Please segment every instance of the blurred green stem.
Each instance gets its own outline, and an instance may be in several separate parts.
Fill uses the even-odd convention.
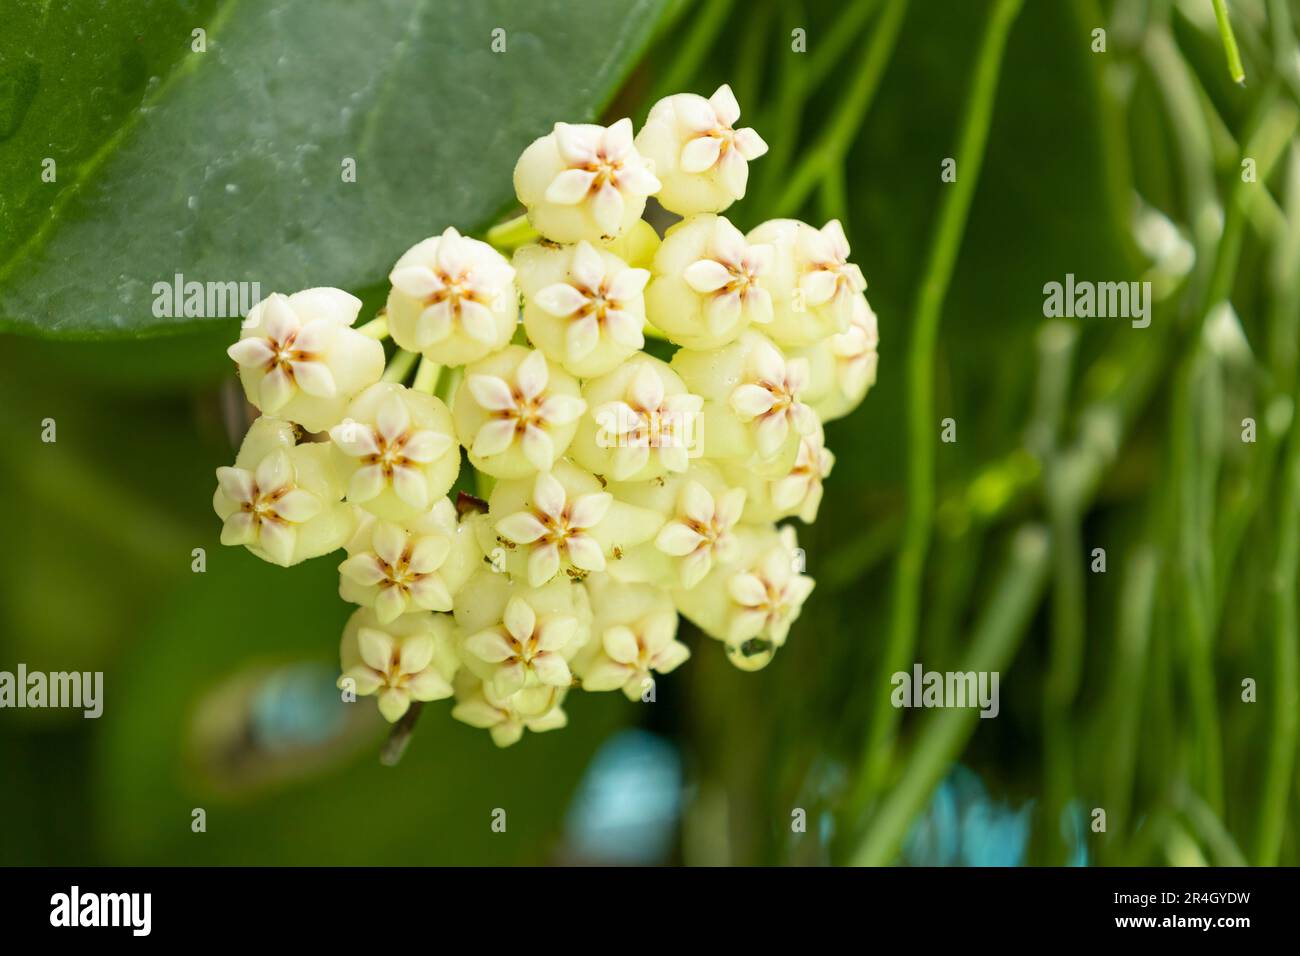
[[[1219,32],[1224,46],[1227,63],[1230,75],[1234,82],[1241,84],[1245,82],[1245,74],[1236,40],[1227,11],[1225,0],[1213,0],[1214,9]]]
[[[908,0],[889,0],[876,27],[866,54],[852,86],[841,100],[824,133],[808,151],[805,158],[795,170],[776,203],[774,212],[794,214],[831,166],[842,164],[869,107],[894,49],[907,10]],[[999,11],[1004,3],[1013,2],[1018,6],[1020,0],[1000,0]],[[999,22],[999,15],[995,13],[992,22]]]
[[[403,384],[420,355],[416,353],[399,348],[389,360],[386,368],[382,376],[382,381]]]
[[[691,79],[698,74],[700,66],[710,53],[730,14],[734,0],[712,0],[694,11],[689,34],[677,50],[677,55],[661,76],[650,99],[651,104],[665,96],[689,89]]]
[[[866,686],[874,704],[864,749],[862,766],[852,803],[859,812],[878,790],[890,765],[899,714],[891,705],[889,689],[892,674],[906,666],[915,648],[925,559],[932,525],[935,494],[935,462],[934,367],[937,335],[942,306],[956,261],[990,129],[1003,53],[1010,30],[1021,7],[1021,0],[998,0],[990,17],[977,57],[956,153],[958,177],[946,190],[938,215],[937,227],[920,287],[908,359],[908,494],[902,542],[896,567],[890,628],[880,673]],[[901,18],[903,2],[894,0],[884,15]]]
[[[901,780],[890,792],[875,815],[850,862],[858,866],[890,865],[901,847],[912,820],[918,814],[980,721],[979,710],[955,707],[927,715],[914,750],[906,762]],[[1024,526],[1015,534],[1009,561],[975,629],[968,657],[959,670],[1000,673],[1010,662],[1041,595],[1047,566],[1048,536],[1040,526]]]

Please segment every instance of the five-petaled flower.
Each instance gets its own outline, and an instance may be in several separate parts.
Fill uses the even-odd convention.
[[[670,606],[667,613],[651,614],[630,622],[609,627],[599,637],[601,649],[587,669],[582,679],[583,690],[598,691],[621,689],[629,700],[641,699],[652,679],[651,672],[670,673],[690,656],[688,648],[676,639],[677,616]]]
[[[514,175],[517,196],[528,211],[530,221],[541,235],[558,242],[594,241],[619,235],[641,217],[647,197],[657,192],[661,184],[634,145],[631,120],[624,118],[607,127],[589,124],[556,123],[552,133],[533,142],[520,157]]]
[[[581,429],[575,457],[595,473],[605,473],[617,481],[651,479],[667,472],[685,472],[693,455],[700,452],[700,416],[704,399],[687,392],[679,377],[667,364],[648,356],[627,364],[602,379],[590,382],[583,392],[589,405],[595,406],[590,419]]]
[[[412,701],[430,701],[448,698],[453,693],[444,662],[450,649],[450,640],[446,632],[447,625],[431,614],[404,616],[391,624],[380,626],[365,608],[355,614],[345,632],[341,649],[343,672],[336,683],[342,689],[350,689],[360,696],[378,695],[378,707],[385,719],[394,723],[406,713]]]
[[[403,254],[389,276],[393,288],[388,300],[389,326],[395,341],[404,348],[424,353],[430,360],[449,366],[476,360],[506,345],[516,326],[517,300],[513,266],[498,252],[485,242],[462,236],[456,229],[449,227],[439,236],[424,240]]]
[[[566,279],[543,287],[532,297],[536,305],[547,314],[564,321],[564,348],[561,361],[576,365],[589,357],[604,339],[621,346],[620,353],[624,358],[643,347],[644,306],[642,294],[651,274],[647,270],[629,268],[609,253],[603,254],[584,240],[574,248]],[[591,374],[589,369],[579,368],[577,372]]]
[[[528,686],[567,687],[573,679],[567,662],[561,653],[577,632],[578,621],[570,615],[557,614],[540,617],[523,597],[515,596],[508,601],[500,624],[467,637],[464,643],[465,649],[481,661],[492,666],[491,690],[498,698],[507,698]]]
[[[438,502],[439,517],[421,522],[418,530],[409,530],[395,523],[375,520],[358,531],[355,541],[348,545],[349,557],[340,564],[340,594],[346,600],[373,607],[380,622],[386,624],[409,610],[450,611],[454,607],[451,588],[440,572],[452,552],[456,526],[454,508],[445,497]]]
[[[518,704],[519,694],[502,697],[494,693],[490,684],[469,677],[463,673],[457,680],[457,703],[452,711],[452,717],[471,726],[488,730],[497,747],[506,747],[514,744],[521,738],[525,729],[538,733],[567,726],[567,717],[561,706],[565,688],[545,687],[536,712],[521,710]]]
[[[255,545],[268,554],[276,563],[287,564],[292,560],[296,533],[295,526],[310,520],[322,511],[322,503],[318,497],[294,485],[294,471],[287,451],[280,450],[268,455],[258,466],[255,473],[235,467],[222,467],[216,471],[222,492],[239,505],[239,509],[224,520],[221,542],[227,545]]]
[[[561,369],[551,368],[542,352],[513,347],[493,357],[494,364],[468,368],[455,404],[458,431],[477,468],[501,478],[521,477],[533,471],[547,471],[567,448],[586,403],[577,395],[577,382]]]
[[[814,581],[802,573],[798,564],[793,528],[786,526],[779,533],[779,544],[768,548],[747,567],[731,575],[727,582],[727,592],[734,607],[727,640],[733,644],[761,636],[779,647],[783,645],[791,625],[814,587]]]
[[[336,421],[344,405],[359,392],[379,379],[385,363],[381,343],[351,328],[361,304],[359,299],[338,289],[316,288],[286,296],[275,292],[252,308],[243,325],[240,339],[226,350],[238,366],[247,398],[264,413],[297,422],[311,431],[320,431]]]
[[[389,383],[379,383],[356,400],[349,410],[352,416],[330,429],[330,437],[351,468],[347,499],[380,516],[397,520],[422,513],[454,483],[459,466],[456,444],[451,435],[450,414],[438,399]]]
[[[753,128],[734,129],[742,111],[729,85],[724,84],[708,99],[695,94],[678,94],[661,99],[651,108],[645,125],[636,138],[636,146],[653,162],[662,182],[658,198],[665,208],[682,215],[720,211],[745,195],[748,181],[748,162],[764,155],[769,147]]]
[[[608,492],[598,492],[578,495],[571,501],[562,483],[548,472],[541,472],[535,480],[530,508],[507,515],[495,523],[496,530],[509,542],[528,549],[528,578],[531,586],[538,587],[555,577],[564,563],[580,571],[603,571],[606,563],[602,546],[589,532],[608,515],[613,498]]]
[[[675,514],[668,520],[655,539],[656,549],[677,560],[680,585],[684,588],[694,587],[709,572],[715,561],[731,560],[736,550],[732,529],[741,518],[747,493],[741,488],[729,489],[716,497],[697,481],[687,480],[679,492]]]
[[[749,354],[747,362],[748,377],[732,391],[728,402],[741,421],[751,423],[760,457],[768,458],[776,454],[786,441],[791,429],[802,435],[812,432],[819,425],[815,413],[799,399],[808,378],[808,361],[802,358],[787,360],[778,348],[765,340],[757,342]]]

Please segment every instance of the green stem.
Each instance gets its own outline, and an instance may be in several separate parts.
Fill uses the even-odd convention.
[[[364,335],[381,341],[389,336],[389,330],[386,316],[382,315],[356,328],[357,331]]]
[[[798,209],[829,167],[842,162],[871,103],[893,51],[907,10],[908,0],[889,0],[874,33],[866,55],[852,87],[840,103],[826,130],[796,170],[776,203],[776,209],[792,213]],[[1008,1],[1018,8],[1020,0],[1002,0],[999,11]],[[992,22],[999,22],[999,15],[995,13]]]
[[[938,215],[937,227],[920,288],[908,359],[908,494],[902,543],[897,560],[890,628],[880,672],[868,686],[875,702],[853,805],[861,810],[879,787],[890,764],[899,714],[891,705],[889,690],[891,675],[906,666],[915,648],[924,565],[932,525],[935,494],[935,463],[934,367],[937,335],[942,306],[953,271],[982,162],[994,108],[1002,56],[1010,29],[1020,8],[1022,0],[1000,0],[994,8],[980,46],[958,144],[958,179],[947,190]],[[893,3],[885,15],[901,17],[901,3]]]
[[[1235,83],[1244,84],[1245,78],[1245,73],[1237,43],[1228,14],[1225,0],[1213,0],[1213,4],[1218,28],[1224,47],[1230,76]]]
[[[850,862],[857,866],[879,866],[891,863],[902,844],[911,823],[975,729],[979,712],[971,708],[950,708],[928,716],[898,784],[888,794]],[[1013,540],[1011,558],[975,630],[968,657],[961,671],[1000,673],[1010,662],[1041,595],[1047,564],[1048,536],[1040,526],[1024,526]]]
[[[399,348],[390,359],[382,377],[382,381],[403,384],[420,355]]]
[[[491,227],[486,234],[486,241],[500,252],[511,252],[518,247],[537,240],[541,236],[524,214]]]
[[[431,395],[435,394],[443,367],[424,356],[420,361],[412,388],[417,391],[424,392]]]
[[[651,98],[651,103],[665,96],[681,92],[689,87],[691,79],[698,75],[700,66],[709,55],[730,14],[734,0],[712,0],[694,17],[691,31],[684,44],[679,47],[676,57],[662,75]]]

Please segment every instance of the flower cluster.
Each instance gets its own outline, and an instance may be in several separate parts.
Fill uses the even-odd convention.
[[[488,731],[499,746],[565,724],[564,697],[573,688],[645,699],[657,675],[675,670],[691,653],[677,637],[679,614],[724,644],[728,658],[745,670],[764,666],[781,647],[812,588],[790,518],[813,522],[833,459],[824,442],[823,423],[855,409],[875,380],[877,328],[842,227],[772,219],[745,234],[721,214],[747,191],[748,164],[768,150],[755,130],[735,127],[741,112],[727,85],[709,98],[681,93],[656,103],[638,134],[628,118],[608,126],[559,124],[522,152],[513,180],[533,236],[508,259],[498,247],[448,229],[413,246],[395,262],[382,316],[357,329],[360,300],[335,288],[272,295],[251,310],[230,353],[249,401],[260,411],[231,466],[218,469],[214,508],[224,522],[221,539],[282,567],[342,549],[339,595],[357,607],[342,633],[340,688],[376,698],[382,716],[397,722],[415,702],[455,697],[453,717]],[[642,217],[650,196],[680,219],[661,237]],[[397,348],[387,360],[382,340],[389,335]]]

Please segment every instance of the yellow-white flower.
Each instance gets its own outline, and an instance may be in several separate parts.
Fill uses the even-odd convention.
[[[744,526],[737,532],[740,541],[737,562],[717,566],[692,589],[673,592],[679,611],[708,634],[726,643],[729,659],[741,669],[756,669],[767,664],[777,649],[784,644],[790,628],[814,586],[813,580],[802,573],[802,553],[798,550],[794,529],[788,525],[778,529]]]
[[[569,454],[589,471],[620,481],[650,480],[670,472],[685,472],[692,457],[701,454],[701,413],[704,399],[688,393],[685,385],[669,365],[652,356],[639,354],[604,376],[588,381],[582,391],[589,412],[580,420],[577,435]]]
[[[593,612],[593,639],[586,650],[574,663],[585,691],[607,691],[621,689],[630,700],[640,700],[652,680],[652,673],[667,674],[676,668],[691,655],[686,646],[675,639],[679,619],[672,601],[663,590],[649,585],[622,584],[603,576],[587,581]]]
[[[733,533],[745,507],[746,493],[743,487],[731,487],[718,469],[704,460],[696,460],[686,473],[651,482],[616,483],[609,486],[616,499],[666,516],[665,522],[652,540],[629,550],[620,561],[610,566],[611,575],[621,581],[648,582],[667,587],[693,588],[716,563],[734,560],[738,544]]]
[[[479,526],[481,535],[497,537],[479,543],[488,554],[497,546],[506,547],[505,570],[525,578],[532,587],[539,587],[562,573],[577,579],[589,572],[602,571],[617,554],[652,537],[662,523],[662,515],[619,502],[602,489],[598,479],[563,460],[554,469],[531,478],[497,482],[489,499],[489,524]]]
[[[802,394],[810,375],[807,358],[789,358],[762,334],[748,329],[737,341],[720,349],[704,352],[682,349],[675,354],[672,364],[692,391],[704,397],[704,454],[714,460],[735,460],[771,478],[788,472],[797,453],[799,436],[812,432],[819,423],[815,414],[804,402]]]
[[[576,380],[562,369],[548,363],[544,354],[521,346],[511,346],[469,367],[453,401],[456,431],[475,468],[497,478],[517,478],[548,469],[566,451],[576,430],[578,418],[585,408]]]
[[[404,615],[387,624],[380,623],[372,610],[364,608],[355,612],[346,624],[340,648],[342,672],[337,685],[342,689],[352,689],[359,696],[377,695],[379,711],[390,723],[399,720],[409,708],[412,701],[430,701],[448,698],[453,694],[452,681],[459,666],[455,650],[454,625],[449,617],[426,612]]]
[[[400,522],[424,513],[451,488],[459,471],[459,450],[453,437],[452,417],[444,404],[436,397],[392,383],[380,382],[363,393],[348,407],[348,417],[329,430],[340,468],[349,481],[347,499],[379,517]]]
[[[875,382],[878,362],[878,335],[877,318],[864,295],[853,297],[849,326],[845,331],[831,337],[828,346],[833,362],[832,383],[826,394],[812,405],[823,421],[829,421],[846,415],[857,407]]]
[[[775,249],[774,264],[769,285],[773,295],[774,318],[764,331],[781,346],[792,347],[810,345],[827,337],[847,330],[853,307],[853,299],[867,287],[860,267],[848,261],[851,249],[839,220],[832,220],[819,230],[798,220],[768,220],[751,230],[747,237],[749,242],[770,244]]]
[[[524,598],[517,596],[508,601],[501,624],[465,637],[463,649],[480,661],[493,666],[491,686],[494,693],[503,699],[523,689],[528,682],[554,687],[567,687],[573,680],[568,664],[561,652],[576,635],[578,624],[576,618],[565,615],[555,615],[540,619],[531,606]]]
[[[815,520],[823,494],[823,480],[829,475],[834,463],[834,455],[825,447],[823,431],[820,424],[815,430],[801,437],[794,465],[786,475],[770,479],[759,477],[746,469],[728,465],[724,470],[729,480],[747,491],[743,517],[750,523],[766,523],[795,515],[808,524]]]
[[[374,609],[380,622],[386,624],[404,613],[421,610],[451,612],[455,593],[477,568],[481,555],[473,530],[459,525],[454,507],[448,498],[440,498],[428,512],[401,525],[370,517],[362,523],[347,546],[349,557],[339,565],[341,598]]]
[[[539,696],[542,708],[537,714],[521,712],[516,703],[518,694],[502,698],[495,694],[490,685],[463,670],[457,677],[455,689],[458,702],[451,712],[454,718],[474,727],[488,730],[494,743],[499,747],[507,747],[519,741],[525,729],[538,733],[561,728],[567,725],[567,717],[561,706],[567,689],[545,686]]]
[[[751,323],[766,325],[773,319],[773,299],[767,285],[773,270],[774,247],[760,243],[748,244],[743,234],[724,217],[704,214],[685,219],[669,230],[655,257],[655,277],[646,293],[647,306],[657,325],[673,342],[694,349],[711,349],[732,341]]]
[[[401,256],[388,277],[393,286],[387,301],[388,326],[396,344],[408,350],[422,353],[435,363],[452,366],[474,361],[508,344],[518,321],[518,297],[514,282],[514,269],[502,255],[485,242],[460,235],[456,229],[449,227],[439,236],[423,240]]]
[[[607,373],[643,347],[645,315],[643,291],[651,273],[646,270],[630,268],[616,256],[582,241],[571,247],[557,247],[532,244],[521,247],[514,255],[519,282],[525,297],[524,325],[531,342],[549,358],[577,377],[587,377]]]
[[[224,520],[220,541],[226,545],[243,545],[260,558],[285,567],[338,549],[353,531],[354,521],[351,509],[340,503],[344,492],[330,461],[328,445],[317,443],[296,445],[295,428],[289,421],[263,416],[253,423],[242,444],[233,467],[217,468],[218,485],[213,498],[214,511]]]
[[[251,309],[241,329],[240,340],[226,351],[238,365],[240,380],[249,401],[264,413],[296,422],[311,432],[321,431],[337,421],[349,400],[382,376],[385,355],[379,342],[351,328],[362,303],[356,297],[335,288],[313,288],[286,296],[275,292]]]
[[[657,197],[664,208],[682,215],[721,211],[745,195],[748,177],[748,162],[767,153],[768,146],[752,128],[734,129],[741,110],[730,87],[724,84],[708,99],[692,93],[677,94],[660,100],[651,108],[646,123],[636,138],[636,146],[652,163],[663,185]]]
[[[518,200],[526,207],[530,221],[541,235],[557,242],[570,243],[585,239],[593,242],[621,234],[641,218],[646,198],[660,190],[660,183],[647,162],[634,147],[631,120],[623,118],[607,128],[596,125],[556,123],[552,133],[533,142],[521,156],[514,170],[514,183]]]

